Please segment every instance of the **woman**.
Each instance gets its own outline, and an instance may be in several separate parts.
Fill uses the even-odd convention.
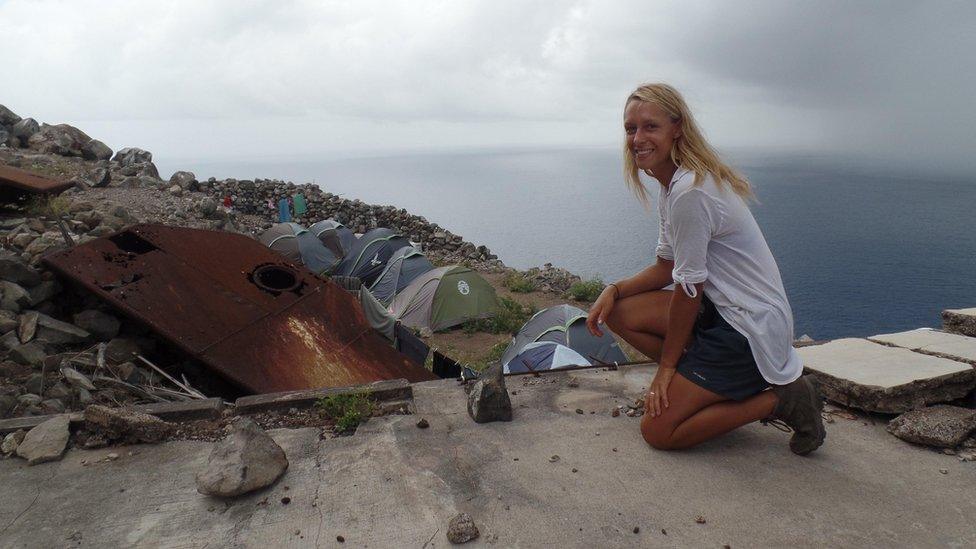
[[[662,184],[658,204],[660,223],[656,263],[633,276],[608,285],[591,308],[586,324],[593,333],[601,336],[603,324],[660,364],[645,398],[646,410],[641,426],[644,439],[656,449],[680,449],[690,447],[755,421],[780,420],[794,430],[789,446],[795,454],[806,455],[821,445],[826,434],[821,417],[822,401],[811,378],[801,377],[802,363],[792,345],[794,321],[777,266],[746,201],[752,196],[749,182],[722,161],[700,132],[685,101],[675,89],[662,83],[639,86],[626,100],[624,118],[625,137],[624,158],[627,183],[643,203],[648,199],[638,174],[640,169]],[[674,291],[662,289],[674,282]]]

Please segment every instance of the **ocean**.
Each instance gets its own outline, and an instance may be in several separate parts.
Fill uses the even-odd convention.
[[[877,165],[808,155],[738,154],[732,159],[753,183],[759,201],[752,209],[777,260],[794,313],[796,334],[821,339],[878,334],[940,324],[941,309],[976,306],[976,231],[973,227],[976,181],[928,174],[913,176]],[[653,261],[658,229],[655,207],[645,210],[624,185],[618,151],[597,149],[574,150],[524,150],[406,154],[386,157],[227,161],[156,161],[164,177],[178,169],[192,170],[198,177],[272,178],[315,183],[330,192],[371,203],[395,205],[434,222],[476,244],[485,244],[509,266],[523,269],[548,262],[586,277],[599,277],[608,282],[635,273]]]

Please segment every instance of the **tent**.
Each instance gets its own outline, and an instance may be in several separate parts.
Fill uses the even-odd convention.
[[[530,344],[539,341],[551,341],[565,346],[577,352],[585,358],[588,364],[621,362],[628,360],[612,335],[606,332],[601,338],[591,334],[585,324],[587,313],[581,309],[567,304],[562,304],[545,309],[535,314],[519,331],[506,349],[501,360],[502,364],[508,364]]]
[[[492,317],[498,309],[498,303],[494,288],[482,277],[470,269],[458,266],[447,266],[433,269],[419,276],[396,296],[389,307],[390,312],[405,326],[437,332],[473,319]]]
[[[336,270],[337,274],[345,276],[354,276],[360,279],[368,288],[382,272],[388,261],[397,249],[411,245],[408,239],[387,228],[378,228],[369,231],[361,236],[347,253]]]
[[[503,373],[515,373],[555,369],[563,367],[589,365],[590,361],[572,349],[553,341],[537,341],[526,345],[511,361],[503,364]]]
[[[396,295],[418,277],[434,268],[431,262],[418,250],[411,246],[405,246],[396,251],[389,260],[385,268],[369,289],[377,299],[387,307]]]
[[[310,232],[297,223],[290,222],[276,224],[260,235],[259,240],[264,244],[295,263],[304,265],[311,271],[317,274],[329,274],[339,263],[340,258],[324,245]]]
[[[343,258],[346,254],[355,244],[357,240],[352,230],[337,221],[330,219],[325,219],[317,222],[308,227],[308,231],[315,235],[318,239],[338,257]]]

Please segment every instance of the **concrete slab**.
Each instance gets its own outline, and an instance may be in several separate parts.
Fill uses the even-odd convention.
[[[967,308],[965,309],[951,309],[942,311],[943,325],[943,329],[947,331],[971,337],[976,337],[976,308]]]
[[[826,397],[843,405],[874,412],[900,413],[934,403],[945,402],[963,397],[976,386],[976,370],[968,364],[947,359],[918,353],[905,349],[878,344],[864,339],[848,338],[833,341],[825,344],[797,349],[807,371],[816,376]]]
[[[353,436],[320,440],[319,429],[281,430],[272,433],[291,461],[286,475],[270,489],[225,502],[197,494],[193,476],[205,465],[211,443],[180,442],[85,451],[71,450],[61,462],[28,467],[20,460],[0,461],[0,475],[5,495],[0,500],[0,536],[4,546],[163,547],[447,547],[447,522],[460,511],[470,513],[482,534],[470,547],[571,547],[870,546],[931,547],[976,545],[974,484],[976,465],[902,442],[866,417],[829,423],[827,444],[807,459],[792,455],[787,448],[788,434],[755,424],[689,451],[669,453],[651,450],[639,436],[639,418],[611,417],[610,410],[639,396],[655,372],[647,368],[575,373],[580,387],[568,387],[565,373],[509,382],[515,411],[514,421],[476,425],[466,414],[464,390],[451,380],[414,385],[418,415],[372,419]],[[417,429],[417,417],[427,418],[431,428]],[[121,455],[117,461],[103,461],[109,451]]]
[[[904,348],[930,355],[942,357],[976,366],[976,338],[953,333],[945,332],[924,328],[897,333],[876,335],[867,338],[872,341]]]

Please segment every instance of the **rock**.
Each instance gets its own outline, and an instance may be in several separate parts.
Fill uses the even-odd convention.
[[[198,204],[198,209],[203,216],[208,219],[215,217],[217,213],[218,209],[218,205],[216,201],[208,197],[204,197]]]
[[[14,312],[18,312],[22,309],[30,306],[31,299],[28,291],[16,283],[5,280],[0,280],[0,308]]]
[[[16,406],[18,402],[16,397],[12,395],[0,395],[0,418],[5,417],[13,410]]]
[[[31,393],[26,393],[17,397],[18,404],[23,407],[27,407],[36,406],[40,404],[43,399],[40,395]]]
[[[7,126],[11,126],[20,121],[21,117],[16,114],[5,106],[0,105],[0,125]]]
[[[46,355],[42,345],[35,341],[26,344],[14,346],[9,353],[9,358],[17,363],[32,366],[37,366],[44,362]]]
[[[52,399],[44,399],[40,404],[41,409],[44,414],[60,414],[65,412],[66,408],[63,402],[59,399]]]
[[[512,421],[512,407],[510,398],[506,388],[502,369],[499,363],[485,370],[481,378],[475,383],[468,396],[467,410],[471,418],[477,423],[483,423],[497,421]]]
[[[450,520],[446,534],[448,539],[451,543],[460,544],[476,539],[480,533],[471,516],[466,513],[460,513]]]
[[[72,393],[68,386],[61,382],[57,382],[49,389],[44,393],[47,398],[55,398],[61,400],[71,399]]]
[[[74,324],[80,328],[89,332],[96,340],[103,341],[108,341],[115,337],[119,331],[121,323],[116,317],[95,309],[89,309],[76,314],[72,318]]]
[[[138,148],[130,147],[126,147],[117,152],[112,160],[119,162],[122,167],[124,167],[139,163],[152,162],[152,154],[149,152]]]
[[[12,126],[10,132],[11,136],[17,138],[17,146],[22,147],[26,146],[30,138],[40,130],[40,126],[37,121],[32,118],[26,118],[19,121]]]
[[[192,190],[192,187],[196,185],[197,181],[195,176],[192,172],[184,171],[178,171],[173,174],[169,180],[169,184],[179,186],[183,191]]]
[[[17,329],[20,323],[18,316],[13,312],[4,310],[0,310],[0,334],[5,334],[10,331]]]
[[[112,150],[102,142],[95,139],[91,139],[82,147],[81,152],[83,157],[88,160],[106,160],[112,157]]]
[[[7,455],[13,454],[26,436],[26,431],[21,429],[14,432],[7,434],[3,439],[2,443],[0,443],[0,453]]]
[[[88,180],[92,186],[97,188],[106,187],[111,183],[111,174],[110,170],[103,168],[97,168],[88,174]]]
[[[61,292],[61,285],[56,280],[45,280],[29,290],[29,298],[30,302],[29,306],[34,307],[41,303],[49,300]]]
[[[119,184],[119,188],[132,189],[140,188],[143,186],[142,182],[140,178],[135,176],[130,176],[124,178]]]
[[[82,343],[86,342],[91,339],[91,334],[87,331],[72,324],[58,320],[44,314],[39,314],[37,324],[38,326],[36,338],[38,342],[44,343],[50,345],[64,345]]]
[[[33,465],[49,461],[59,460],[65,450],[69,437],[69,419],[67,415],[58,415],[38,425],[29,431],[17,448],[17,455],[27,460],[29,465]]]
[[[943,329],[948,332],[959,334],[971,337],[976,337],[976,308],[970,308],[966,309],[951,309],[942,311]]]
[[[86,389],[80,387],[77,389],[78,393],[78,403],[83,406],[87,406],[93,402],[93,398],[90,391]]]
[[[73,386],[81,389],[85,389],[89,391],[95,390],[96,388],[88,378],[88,377],[74,369],[66,366],[60,367],[60,373],[64,376],[65,380]]]
[[[43,123],[40,130],[28,139],[28,148],[47,154],[55,154],[63,156],[82,156],[82,149],[92,139],[79,129],[67,124],[48,125]]]
[[[123,363],[135,359],[137,355],[141,354],[141,349],[136,341],[128,338],[116,337],[109,341],[106,346],[105,357],[109,360],[118,363]]]
[[[976,428],[976,410],[948,405],[937,405],[922,409],[910,411],[900,415],[888,423],[887,430],[894,435],[903,440],[914,443],[945,448],[952,448],[957,446],[965,440]]]
[[[429,423],[425,418],[421,418],[416,424],[417,427],[421,429],[425,429],[429,427]]]
[[[17,331],[18,338],[21,344],[25,344],[31,341],[36,334],[38,325],[39,313],[36,311],[27,311],[20,316]]]
[[[282,448],[250,418],[240,417],[234,420],[226,437],[214,445],[206,469],[196,476],[197,488],[201,494],[222,497],[233,497],[271,485],[284,474],[288,466],[288,460]]]
[[[173,428],[171,424],[151,415],[129,410],[110,408],[98,405],[91,405],[85,408],[84,415],[86,430],[105,436],[108,440],[123,440],[127,442],[140,442],[155,443],[163,440],[169,435]]]
[[[183,192],[183,189],[178,185],[172,185],[168,190],[169,193],[174,196],[182,196]]]
[[[149,185],[153,185],[161,179],[157,168],[153,162],[146,162],[138,165],[140,170],[138,173],[141,179],[149,178],[150,182]]]
[[[4,250],[0,252],[0,279],[8,281],[22,286],[28,288],[35,286],[41,282],[40,273],[31,268],[18,256],[7,250]]]
[[[43,374],[35,373],[30,376],[24,384],[24,389],[29,393],[33,393],[39,395],[43,394],[45,382]]]

